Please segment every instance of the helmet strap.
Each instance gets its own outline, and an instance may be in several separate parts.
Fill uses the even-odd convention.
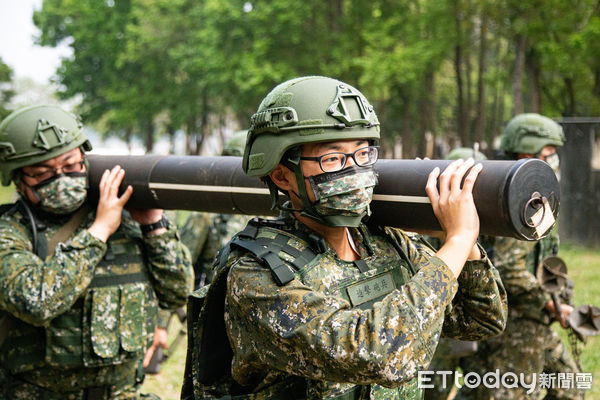
[[[302,170],[300,156],[301,158],[301,147],[298,147],[289,152],[289,156],[287,160],[285,160],[284,165],[290,169],[295,175],[298,187],[299,194],[296,194],[300,199],[302,203],[302,208],[294,211],[299,211],[301,216],[309,218],[323,225],[329,225],[316,211],[309,198],[306,188],[305,177]]]

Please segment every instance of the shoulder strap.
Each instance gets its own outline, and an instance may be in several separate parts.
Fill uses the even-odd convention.
[[[17,203],[6,203],[8,204],[4,204],[0,205],[0,216],[4,215],[5,214],[14,214],[15,211],[16,213],[17,207]]]
[[[89,211],[88,205],[84,205],[70,218],[68,222],[59,228],[57,232],[50,239],[47,244],[47,256],[52,256],[58,243],[63,242],[69,238],[76,230],[79,226]]]
[[[244,230],[236,235],[225,247],[218,256],[219,260],[219,268],[222,268],[226,262],[232,248],[240,248],[253,254],[259,261],[269,267],[272,273],[274,279],[279,286],[285,285],[295,278],[295,270],[298,271],[311,262],[321,251],[315,251],[310,244],[311,242],[298,235],[287,232],[282,229],[284,225],[283,221],[277,220],[265,220],[254,218],[248,224]],[[267,226],[277,231],[275,238],[268,238],[256,237],[261,226]],[[298,241],[305,242],[306,246],[302,251],[288,244],[290,239],[294,239]],[[290,258],[284,259],[280,256],[280,252],[286,253]],[[288,264],[291,264],[294,269],[290,268]]]
[[[390,234],[386,228],[379,226],[368,225],[368,227],[374,231],[375,233],[380,235],[386,238],[390,242],[401,258],[405,260],[407,263],[413,277],[417,273],[412,262],[408,255],[402,247],[394,235]]]

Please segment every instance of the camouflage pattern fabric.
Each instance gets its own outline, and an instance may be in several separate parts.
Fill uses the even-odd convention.
[[[68,214],[73,212],[79,208],[85,201],[87,194],[87,176],[67,176],[60,176],[55,179],[51,179],[47,182],[37,185],[35,189],[40,199],[40,207],[45,211],[57,214]]]
[[[377,184],[377,178],[375,173],[370,168],[367,172],[356,173],[349,175],[347,174],[340,178],[318,183],[313,185],[317,202],[314,207],[320,215],[333,215],[352,216],[361,215],[368,208],[371,201],[374,186]]]
[[[472,371],[480,373],[499,369],[501,373],[508,372],[532,374],[546,372],[574,373],[580,372],[566,346],[550,327],[550,318],[544,307],[550,301],[550,297],[539,284],[534,274],[540,261],[547,256],[557,252],[558,240],[555,230],[551,235],[539,242],[526,242],[511,238],[498,237],[495,241],[494,252],[494,264],[500,273],[508,295],[509,315],[506,331],[497,337],[480,342],[478,354],[466,359],[463,366],[465,373]],[[476,389],[461,388],[456,399],[489,399],[493,397],[497,399],[535,399],[539,397],[539,391],[527,396],[522,389],[511,389],[491,390],[482,386]],[[557,389],[549,391],[547,398],[572,399],[582,398],[582,394],[575,389]]]
[[[137,385],[142,379],[135,374],[145,349],[151,343],[157,307],[173,309],[185,303],[187,294],[192,282],[192,273],[188,250],[180,243],[175,227],[162,234],[143,238],[138,226],[125,211],[121,225],[105,244],[86,231],[95,218],[95,212],[90,212],[68,241],[57,245],[54,255],[43,260],[33,253],[31,232],[20,212],[5,214],[0,219],[0,314],[9,314],[15,320],[14,325],[0,351],[0,368],[10,384],[2,388],[6,397],[17,396],[23,398],[56,398],[84,398],[83,391],[98,385],[110,385],[110,398],[138,398]],[[47,228],[41,233],[50,238],[66,220],[38,216],[38,220]],[[34,332],[35,338],[16,338],[23,341],[20,346],[10,347],[13,332]],[[62,335],[75,338],[73,342],[54,340]],[[120,277],[119,283],[110,282],[114,277]],[[45,342],[39,340],[40,336],[47,338]],[[116,264],[110,260],[122,260]],[[141,265],[137,260],[146,260]]]
[[[235,234],[243,229],[252,216],[236,214],[214,214],[195,212],[191,212],[185,222],[181,229],[181,238],[183,243],[187,246],[190,251],[194,266],[195,280],[195,289],[212,281],[214,273],[211,267],[214,258],[217,253]]]
[[[528,394],[526,388],[504,388],[501,384],[499,389],[489,389],[484,386],[472,389],[462,386],[454,400],[473,399],[483,400],[496,399],[539,399],[541,394],[540,383],[540,373],[544,372],[549,374],[553,373],[556,378],[558,373],[573,374],[580,372],[566,346],[555,332],[548,326],[532,320],[509,318],[505,331],[502,335],[480,342],[479,346],[480,350],[476,356],[465,358],[462,365],[465,372],[474,371],[483,376],[486,372],[498,369],[501,376],[505,373],[512,372],[517,374],[524,373],[526,377],[527,382],[531,382],[533,372],[537,374],[537,384],[535,390]],[[548,390],[545,399],[583,399],[583,392],[574,388],[567,389],[561,388],[554,381],[554,388]]]
[[[400,230],[386,227],[386,237],[372,235],[365,226],[349,229],[358,250],[369,269],[362,273],[354,263],[340,260],[329,244],[324,252],[297,273],[296,278],[284,286],[277,286],[270,271],[249,254],[238,250],[232,252],[225,267],[215,279],[228,279],[225,300],[225,325],[233,353],[230,376],[249,393],[259,392],[300,374],[307,380],[307,399],[330,399],[346,393],[357,385],[370,385],[349,398],[372,399],[409,399],[422,397],[413,378],[428,366],[441,334],[464,339],[478,339],[498,334],[503,329],[506,317],[506,296],[498,274],[487,258],[467,263],[458,280],[427,244],[416,237],[410,238]],[[374,273],[390,270],[405,284],[373,302],[354,307],[346,290],[349,284],[370,278]],[[197,398],[224,395],[227,387],[196,388]],[[396,241],[418,271],[413,275],[390,241]],[[285,232],[309,234],[308,228],[292,219]],[[275,229],[260,229],[257,237],[274,238]],[[287,244],[301,251],[307,243],[290,238]],[[364,287],[364,295],[376,287]],[[209,290],[207,303],[214,291]]]

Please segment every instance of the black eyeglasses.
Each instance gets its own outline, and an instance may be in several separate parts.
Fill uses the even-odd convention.
[[[324,172],[335,172],[343,169],[347,163],[348,157],[352,158],[357,166],[367,166],[372,165],[377,161],[379,148],[378,146],[369,146],[358,149],[352,153],[334,152],[329,153],[316,157],[300,157],[301,160],[314,161],[318,161],[321,169]]]
[[[41,166],[35,168],[38,168],[40,172],[29,174],[23,171],[22,170],[22,174],[28,177],[33,178],[40,181],[44,181],[52,178],[58,174],[60,170],[61,173],[72,173],[83,172],[85,168],[85,160],[81,160],[73,163],[66,164],[58,168],[47,167]]]

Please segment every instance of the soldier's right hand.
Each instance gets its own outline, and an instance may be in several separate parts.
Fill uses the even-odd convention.
[[[99,185],[99,200],[95,220],[88,230],[95,237],[105,242],[118,228],[121,222],[122,210],[132,194],[133,190],[132,186],[127,187],[123,194],[119,198],[118,193],[119,187],[123,179],[125,172],[121,167],[117,165],[111,170],[105,170],[101,178]]]

